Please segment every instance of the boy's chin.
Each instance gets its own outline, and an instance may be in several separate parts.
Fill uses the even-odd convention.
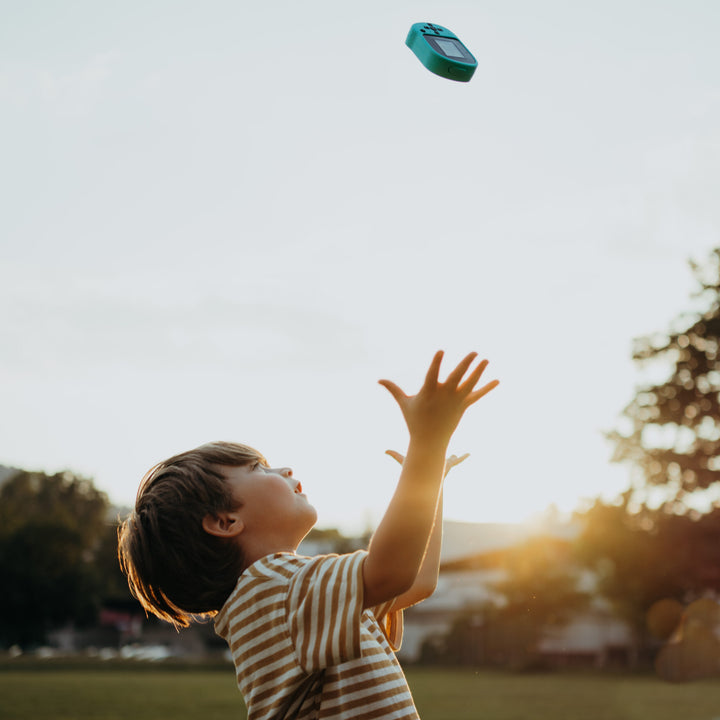
[[[316,509],[311,505],[308,504],[307,515],[306,534],[310,532],[315,526],[317,522],[318,516]]]

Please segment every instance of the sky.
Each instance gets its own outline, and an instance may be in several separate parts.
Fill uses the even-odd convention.
[[[472,522],[524,521],[552,505],[567,513],[598,496],[610,499],[629,486],[628,470],[609,463],[613,448],[605,441],[640,379],[631,357],[632,338],[666,329],[677,315],[693,306],[689,259],[704,260],[720,242],[720,4],[712,0],[387,2],[323,0],[263,2],[133,0],[117,3],[0,0],[0,464],[52,472],[65,468],[92,478],[116,504],[131,505],[143,472],[159,460],[211,440],[241,441],[259,449],[273,465],[290,465],[319,513],[319,526],[359,532],[378,523],[399,472],[385,449],[405,450],[408,438],[400,413],[378,378],[388,378],[415,393],[435,350],[446,350],[446,370],[471,350],[490,360],[486,376],[502,384],[468,411],[449,449],[472,454],[446,481],[446,518]],[[430,20],[454,30],[479,61],[470,83],[456,83],[428,73],[404,43],[410,25]]]

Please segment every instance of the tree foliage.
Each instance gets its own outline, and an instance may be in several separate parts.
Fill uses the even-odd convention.
[[[627,491],[618,503],[605,503],[598,500],[587,510],[578,516],[583,528],[576,545],[579,557],[594,573],[597,579],[597,592],[609,601],[617,617],[625,621],[633,633],[635,647],[640,652],[654,643],[648,632],[648,612],[658,601],[673,600],[684,605],[710,591],[720,592],[720,509],[699,516],[655,510],[630,511],[632,491]]]
[[[108,500],[105,494],[95,488],[91,480],[68,472],[50,475],[40,472],[18,471],[0,487],[0,534],[7,535],[30,523],[52,524],[69,528],[76,532],[82,543],[88,545],[92,543],[106,523]]]
[[[620,504],[608,504],[598,501],[581,516],[583,530],[578,541],[579,554],[588,567],[592,568],[597,578],[597,592],[609,601],[616,615],[627,623],[633,632],[636,642],[641,644],[645,637],[645,613],[654,602],[663,598],[682,599],[683,589],[678,573],[683,570],[678,557],[668,555],[667,537],[648,516],[630,512],[628,508],[631,496],[629,492],[624,494]]]
[[[713,252],[706,265],[690,263],[699,286],[694,296],[702,310],[678,316],[667,333],[657,333],[636,339],[632,357],[642,365],[661,363],[669,369],[668,377],[661,382],[648,382],[638,388],[635,396],[622,412],[626,427],[609,435],[615,446],[614,461],[628,461],[638,470],[645,487],[663,487],[667,510],[679,512],[687,509],[689,496],[711,487],[720,479],[720,248]]]
[[[107,565],[107,546],[113,527],[107,522],[108,502],[105,494],[96,489],[91,481],[68,472],[49,475],[43,473],[19,471],[0,487],[0,575],[3,579],[3,591],[0,595],[0,645],[43,643],[49,630],[70,623],[82,626],[93,621],[108,587],[107,576],[113,572]]]

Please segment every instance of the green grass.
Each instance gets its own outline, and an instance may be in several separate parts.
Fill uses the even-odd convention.
[[[510,674],[464,670],[410,669],[407,674],[422,720],[601,720],[720,720],[720,682],[698,682],[679,685],[666,683],[649,676],[618,676],[583,674]],[[91,670],[83,669],[13,670],[5,667],[0,672],[0,719],[5,720],[207,720],[245,719],[244,710],[231,668],[221,671],[144,669]]]
[[[720,682],[699,682],[680,685],[666,683],[652,676],[584,674],[509,674],[460,670],[426,670],[407,673],[420,716],[425,720],[720,720]]]

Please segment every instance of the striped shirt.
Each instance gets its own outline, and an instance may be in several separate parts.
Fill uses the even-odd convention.
[[[260,559],[243,572],[236,587],[215,619],[216,632],[228,642],[236,669],[238,685],[248,709],[248,720],[369,720],[374,719],[419,720],[405,677],[394,654],[402,638],[402,612],[388,612],[393,601],[371,610],[363,610],[362,566],[367,553],[359,551],[348,555],[327,555],[310,558],[282,552]]]

